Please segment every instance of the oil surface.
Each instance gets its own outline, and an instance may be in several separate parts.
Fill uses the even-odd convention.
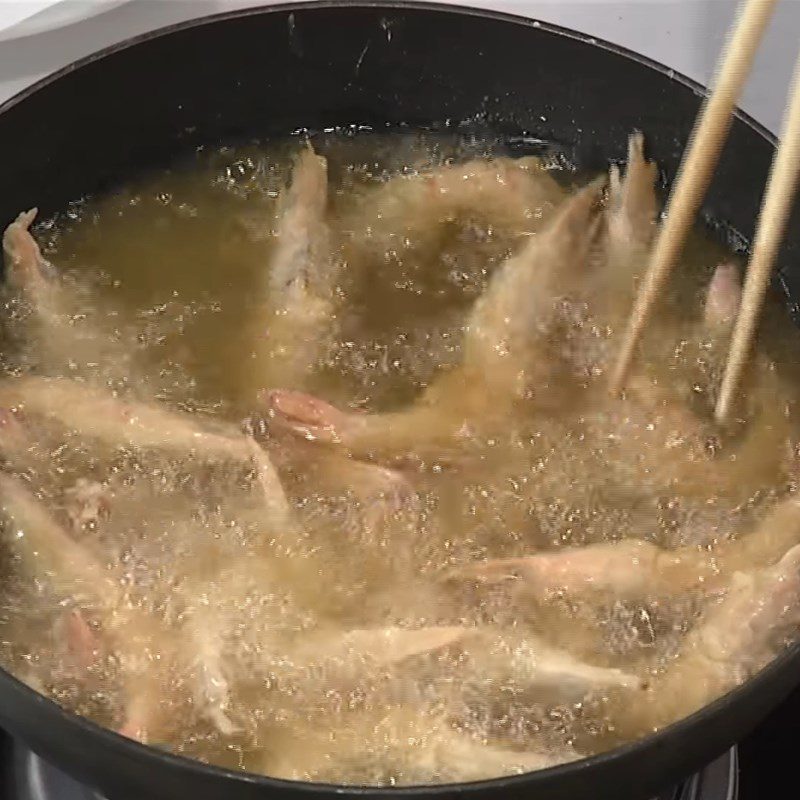
[[[707,284],[716,265],[736,258],[702,231],[695,232],[643,351],[649,393],[667,389],[667,398],[641,404],[610,400],[601,389],[624,313],[601,314],[586,291],[555,297],[559,322],[544,334],[542,378],[504,413],[503,424],[481,429],[459,448],[421,449],[396,460],[349,453],[274,428],[264,400],[266,389],[304,389],[342,409],[403,414],[443,375],[459,369],[470,311],[504,262],[537,235],[583,177],[555,160],[523,179],[556,181],[542,205],[521,203],[516,183],[450,206],[407,187],[443,165],[464,164],[463,181],[503,148],[428,134],[332,134],[312,142],[328,163],[329,258],[338,275],[324,348],[304,365],[304,386],[279,385],[257,338],[275,322],[263,310],[298,139],[209,151],[104,197],[86,199],[34,232],[60,280],[58,319],[43,319],[29,299],[7,291],[3,359],[2,408],[18,412],[31,438],[0,447],[6,467],[115,588],[113,603],[64,562],[57,538],[33,540],[14,508],[3,539],[0,599],[0,662],[12,673],[65,706],[118,730],[140,713],[141,730],[126,732],[200,760],[292,779],[384,785],[456,782],[526,771],[595,753],[647,733],[713,699],[766,663],[792,633],[778,627],[710,666],[687,653],[703,623],[729,636],[723,601],[768,567],[800,540],[800,530],[782,526],[781,552],[759,525],[796,486],[797,334],[777,305],[768,311],[746,401],[732,430],[717,431],[710,416],[725,349],[701,325]],[[118,400],[179,411],[229,443],[248,429],[272,460],[288,497],[292,521],[279,524],[247,459],[205,457],[202,447],[174,452],[97,435],[96,405],[80,406],[58,382],[47,385],[53,414],[40,412],[26,393],[29,379],[62,379],[111,392]],[[690,556],[642,592],[621,588],[650,555],[605,563],[603,551],[585,550],[589,572],[604,576],[597,591],[571,591],[561,562],[540,564],[548,578],[532,578],[527,557],[629,540]],[[715,550],[755,531],[753,569]],[[511,559],[494,574],[469,570],[497,559]],[[292,366],[305,357],[300,335]],[[681,684],[700,688],[676,700]]]

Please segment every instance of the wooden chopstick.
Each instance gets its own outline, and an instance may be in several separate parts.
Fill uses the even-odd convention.
[[[760,213],[741,301],[715,412],[716,421],[723,423],[729,418],[753,342],[758,321],[774,264],[792,207],[800,176],[800,56],[795,69],[789,101],[785,114],[780,142],[773,161]]]
[[[681,250],[711,178],[729,129],[732,117],[743,86],[749,74],[755,54],[777,0],[747,0],[721,59],[712,91],[699,115],[667,206],[665,218],[658,235],[643,284],[637,296],[611,377],[611,391],[616,394],[622,392],[636,348],[654,304],[659,296]]]

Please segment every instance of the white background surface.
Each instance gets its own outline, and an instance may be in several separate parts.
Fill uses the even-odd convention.
[[[43,32],[77,22],[121,4],[128,0],[0,0],[0,40]]]
[[[570,27],[637,50],[707,84],[737,7],[735,0],[460,0],[460,4],[503,10]],[[129,0],[84,20],[30,36],[0,40],[0,102],[34,81],[75,60],[128,37],[183,20],[230,9],[268,4],[269,0]],[[780,0],[741,105],[773,131],[779,126],[791,71],[800,43],[800,0]],[[4,18],[50,3],[46,0],[0,0],[0,28]],[[74,6],[44,12],[38,27],[46,27],[46,14],[62,13],[65,19],[86,0],[63,0],[55,6]],[[36,16],[22,25],[38,24]]]

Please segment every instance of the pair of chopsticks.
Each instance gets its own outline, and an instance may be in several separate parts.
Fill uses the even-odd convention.
[[[777,0],[747,0],[723,54],[711,92],[699,115],[667,205],[665,217],[654,246],[646,274],[632,310],[611,378],[611,390],[617,394],[622,391],[639,341],[652,310],[681,251],[717,164],[743,86],[750,72],[754,57]],[[785,229],[800,176],[800,57],[796,65],[780,138],[763,199],[742,296],[715,410],[716,421],[724,423],[730,416],[736,395],[751,349],[773,266]]]

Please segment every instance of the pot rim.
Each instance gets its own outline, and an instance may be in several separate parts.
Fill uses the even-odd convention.
[[[125,737],[67,709],[36,691],[4,669],[0,668],[0,691],[7,690],[47,708],[52,718],[80,733],[98,740],[113,751],[134,753],[140,758],[157,759],[181,771],[190,771],[236,783],[248,783],[279,791],[305,792],[311,795],[330,794],[381,797],[415,797],[458,792],[466,795],[507,789],[534,788],[536,782],[556,781],[563,775],[587,771],[624,758],[646,748],[667,747],[669,741],[680,737],[702,719],[715,716],[723,709],[772,681],[794,661],[800,667],[800,641],[787,648],[745,682],[689,715],[648,735],[618,747],[587,757],[531,772],[471,782],[386,787],[334,784],[283,779],[211,765],[183,756],[170,753]],[[476,17],[528,27],[605,50],[647,67],[684,86],[700,97],[706,97],[709,91],[698,82],[661,63],[627,48],[596,37],[522,15],[450,3],[410,0],[290,0],[281,3],[220,12],[169,25],[131,37],[82,58],[42,78],[0,104],[0,116],[52,83],[88,65],[151,40],[199,27],[252,16],[341,8],[417,10]],[[778,141],[777,136],[738,107],[733,115],[775,149]]]

